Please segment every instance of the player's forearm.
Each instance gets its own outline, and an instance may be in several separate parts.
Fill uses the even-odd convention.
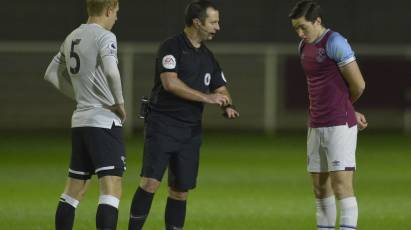
[[[111,57],[107,57],[103,59],[103,62],[104,72],[107,78],[109,87],[114,99],[116,105],[117,104],[124,104],[124,100],[122,92],[122,88],[120,74],[117,64],[115,59]]]
[[[120,76],[119,74],[112,74],[112,75],[108,77],[109,85],[111,91],[115,102],[115,104],[124,104],[124,100],[122,92],[122,88]]]
[[[365,82],[356,61],[354,61],[342,67],[340,67],[340,70],[345,80],[348,84],[349,87],[350,99],[353,103],[359,99],[359,98],[362,94],[365,88]]]
[[[349,87],[350,99],[352,103],[356,102],[361,96],[363,93],[365,89],[365,82],[362,78],[362,75],[361,78],[357,78],[357,81],[351,81],[353,82],[349,83]]]
[[[65,67],[53,61],[49,64],[45,74],[44,79],[50,82],[51,84],[65,95],[70,98],[74,100],[75,99],[74,92],[70,79],[68,75]]]
[[[351,87],[349,88],[350,94],[350,99],[352,103],[356,102],[361,96],[365,88],[361,87]]]

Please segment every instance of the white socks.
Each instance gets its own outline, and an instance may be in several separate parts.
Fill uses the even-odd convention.
[[[358,213],[358,209],[357,202],[355,197],[349,197],[341,200],[340,201],[340,208],[341,212],[340,221],[340,230],[351,230],[356,229],[357,225]]]
[[[335,230],[336,216],[337,215],[336,208],[336,204],[335,197],[331,196],[323,199],[316,199],[316,210],[317,226],[317,230]],[[339,200],[340,204],[340,230],[354,230],[357,228],[358,210],[357,202],[355,197],[350,197]]]
[[[326,198],[322,199],[317,199],[316,202],[316,212],[317,226],[317,230],[331,230],[335,229],[336,215],[336,204],[334,195]]]

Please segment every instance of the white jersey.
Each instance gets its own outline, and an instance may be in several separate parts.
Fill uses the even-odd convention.
[[[65,65],[71,80],[74,92],[74,96],[77,103],[77,107],[72,116],[72,127],[90,127],[111,128],[113,123],[117,126],[121,126],[121,121],[119,117],[107,108],[115,104],[114,98],[109,86],[108,80],[104,73],[103,68],[102,59],[106,56],[114,56],[118,64],[117,53],[117,45],[116,36],[111,32],[96,24],[83,24],[69,34],[62,45],[59,53],[54,59],[54,61]]]

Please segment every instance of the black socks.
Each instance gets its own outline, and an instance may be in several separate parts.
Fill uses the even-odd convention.
[[[131,206],[130,213],[129,226],[128,230],[141,230],[144,224],[150,210],[154,194],[152,193],[147,192],[139,187],[138,188],[134,195]]]
[[[74,222],[75,210],[75,208],[71,205],[63,201],[60,201],[57,208],[55,216],[55,229],[58,230],[72,230]]]
[[[186,201],[176,200],[169,197],[167,200],[165,215],[166,230],[182,230],[184,225],[186,213]]]

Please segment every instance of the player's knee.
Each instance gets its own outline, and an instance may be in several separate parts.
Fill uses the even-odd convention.
[[[67,185],[63,193],[79,201],[81,201],[84,197],[87,190],[87,183],[85,180],[83,183],[79,183],[76,181],[70,181]]]
[[[86,187],[82,188],[79,192],[78,191],[77,198],[79,201],[83,199],[85,195],[87,188]]]
[[[336,182],[331,184],[335,195],[338,199],[342,199],[346,197],[353,196],[353,188],[351,184],[350,183]]]
[[[159,187],[161,182],[155,179],[150,178],[146,178],[142,177],[140,183],[140,187],[147,192],[151,193],[155,193]]]
[[[314,188],[313,188],[315,196],[318,198],[322,198],[330,196],[333,192],[331,187],[328,186],[330,185],[324,184],[322,185],[314,185]]]
[[[170,187],[169,190],[169,197],[176,200],[187,200],[188,195],[188,191],[180,191],[176,189]]]

